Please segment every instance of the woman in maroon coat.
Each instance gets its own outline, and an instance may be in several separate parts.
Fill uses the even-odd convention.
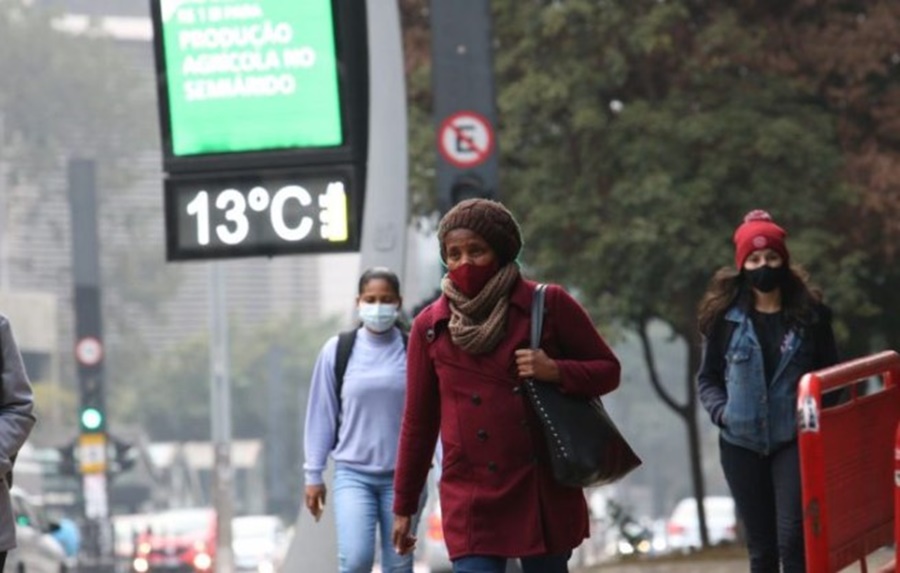
[[[523,380],[530,377],[558,384],[562,392],[591,398],[614,390],[619,384],[620,365],[582,307],[558,285],[547,289],[541,350],[530,350],[530,310],[535,283],[522,278],[516,261],[522,242],[518,224],[501,203],[473,198],[458,204],[442,218],[438,232],[442,257],[449,270],[441,285],[442,296],[416,316],[409,339],[406,400],[394,485],[395,489],[393,542],[400,554],[411,552],[416,541],[410,529],[439,434],[444,452],[439,490],[445,540],[456,573],[504,572],[507,558],[521,558],[525,573],[565,573],[570,552],[589,535],[588,513],[582,489],[563,486],[554,481],[539,423],[522,388]]]

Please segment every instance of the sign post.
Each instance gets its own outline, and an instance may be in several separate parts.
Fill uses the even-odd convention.
[[[75,344],[74,348],[80,392],[78,454],[82,479],[85,524],[84,571],[107,571],[111,566],[112,548],[108,542],[110,538],[107,477],[107,432],[103,359],[99,258],[99,247],[96,218],[96,163],[88,159],[71,159],[68,165],[68,181],[72,231],[75,319]]]
[[[438,197],[441,211],[445,212],[458,202],[471,197],[498,198],[498,166],[495,127],[496,123],[490,5],[489,0],[470,0],[465,2],[431,2],[431,11],[433,88],[436,132]]]

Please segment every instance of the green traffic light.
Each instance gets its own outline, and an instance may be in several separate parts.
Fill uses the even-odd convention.
[[[103,420],[103,415],[97,408],[85,408],[81,414],[81,423],[84,428],[90,430],[96,430],[101,427]]]

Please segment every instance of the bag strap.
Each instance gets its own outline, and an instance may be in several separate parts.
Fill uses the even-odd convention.
[[[342,386],[344,377],[354,345],[357,333],[357,328],[339,333],[334,365],[335,387],[336,394],[338,398],[339,407],[340,407]]]
[[[338,336],[338,341],[336,349],[334,369],[335,383],[335,390],[337,398],[337,416],[335,432],[335,446],[337,442],[342,415],[342,389],[344,381],[344,377],[355,342],[358,330],[358,328],[346,331],[340,332]],[[401,335],[405,351],[408,345],[408,333],[401,328]]]
[[[536,287],[533,296],[532,305],[531,328],[531,348],[536,349],[540,348],[540,343],[544,311],[544,306],[545,292],[547,285],[540,282]]]

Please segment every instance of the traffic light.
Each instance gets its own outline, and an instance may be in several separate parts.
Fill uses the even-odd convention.
[[[81,409],[80,420],[82,429],[92,432],[99,431],[104,427],[104,415],[100,409],[93,407],[86,407]]]
[[[448,190],[447,197],[444,198],[443,205],[444,211],[448,210],[458,203],[467,199],[476,198],[480,198],[495,199],[494,191],[487,186],[479,175],[474,173],[469,172],[460,175],[454,178]]]
[[[81,392],[81,404],[79,412],[79,424],[82,433],[94,433],[105,432],[106,428],[106,417],[104,404],[103,389],[99,376],[94,375],[87,377],[82,385]]]
[[[125,472],[131,469],[135,464],[139,457],[139,451],[133,444],[111,436],[113,449],[109,471],[114,474]]]
[[[71,443],[56,448],[59,455],[59,459],[57,463],[57,468],[60,475],[73,476],[78,475],[80,471],[77,464],[76,451],[77,441],[73,440]]]

